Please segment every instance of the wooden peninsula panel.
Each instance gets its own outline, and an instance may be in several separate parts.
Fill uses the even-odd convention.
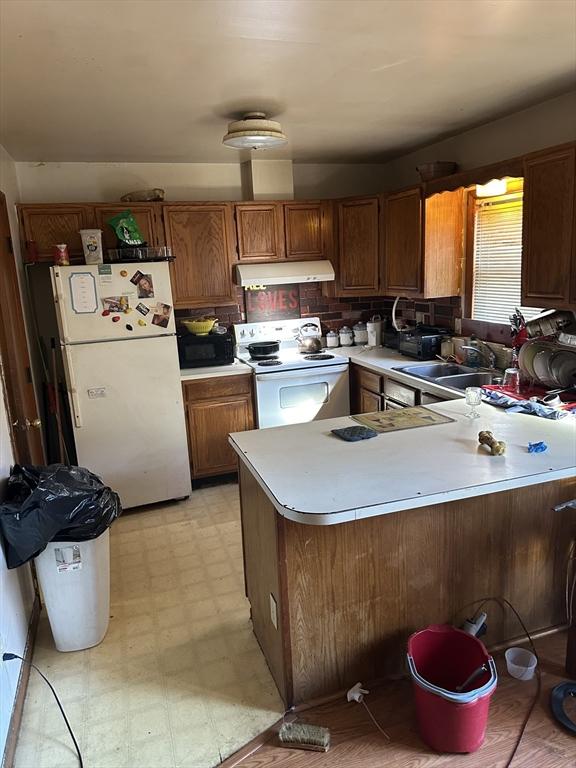
[[[576,482],[564,480],[329,526],[305,525],[290,521],[279,515],[249,471],[241,462],[241,490],[247,594],[251,602],[254,630],[287,706],[336,693],[361,680],[366,683],[404,672],[406,640],[410,633],[431,623],[450,622],[474,612],[462,610],[472,602],[491,596],[508,598],[520,612],[530,632],[565,624],[564,581],[569,548],[576,531],[576,517],[572,510],[554,512],[553,507],[576,496]],[[488,605],[488,632],[485,641],[489,647],[523,634],[513,617],[493,604]],[[278,604],[279,623],[277,631],[270,620],[270,592]]]

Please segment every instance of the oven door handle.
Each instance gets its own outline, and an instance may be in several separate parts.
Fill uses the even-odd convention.
[[[348,371],[348,364],[323,366],[304,368],[281,372],[259,373],[255,375],[255,380],[259,382],[288,380],[297,378],[308,377],[324,378],[328,375],[340,374]]]

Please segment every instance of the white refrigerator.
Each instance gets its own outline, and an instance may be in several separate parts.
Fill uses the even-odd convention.
[[[191,488],[186,430],[168,262],[142,262],[51,267],[51,277],[78,464],[89,469],[120,495],[123,507],[127,508],[189,496]]]

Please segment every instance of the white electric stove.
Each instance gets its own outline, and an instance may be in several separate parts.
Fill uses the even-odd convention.
[[[318,419],[332,418],[349,415],[349,393],[348,358],[324,349],[316,354],[301,353],[298,349],[298,336],[321,338],[320,320],[316,318],[299,318],[290,320],[260,322],[235,325],[236,356],[251,366],[254,372],[256,401],[257,423],[260,428],[300,423]],[[280,347],[277,355],[264,360],[252,360],[247,347],[251,342],[278,341]]]

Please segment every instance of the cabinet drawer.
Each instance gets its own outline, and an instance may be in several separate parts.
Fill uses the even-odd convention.
[[[251,374],[246,375],[237,375],[203,379],[183,382],[184,394],[184,400],[191,402],[195,402],[201,400],[212,400],[225,397],[232,395],[251,394]]]
[[[376,374],[361,368],[358,368],[358,383],[361,388],[366,389],[374,393],[379,394],[383,393],[382,381],[382,377]]]
[[[384,385],[384,390],[387,397],[392,399],[398,403],[404,404],[408,406],[414,406],[419,404],[419,391],[411,387],[398,382],[392,379],[386,378]]]
[[[437,403],[445,401],[445,398],[441,397],[425,392],[421,392],[420,399],[420,405],[424,405]]]

